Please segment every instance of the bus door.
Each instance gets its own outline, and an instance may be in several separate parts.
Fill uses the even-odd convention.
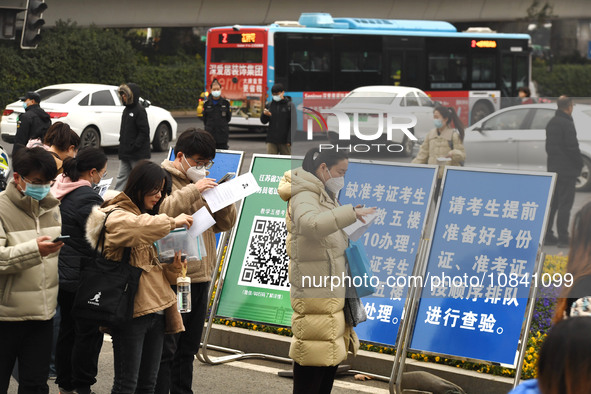
[[[384,36],[385,70],[386,69],[384,83],[387,85],[416,87],[420,89],[424,89],[425,80],[424,82],[425,69],[424,62],[421,61],[421,55],[424,49],[424,39],[416,37],[410,37]]]
[[[505,107],[517,104],[521,102],[517,99],[518,93],[518,89],[521,87],[528,87],[529,83],[529,54],[525,52],[515,52],[505,51],[501,53],[501,79],[500,83],[502,98],[501,106]]]

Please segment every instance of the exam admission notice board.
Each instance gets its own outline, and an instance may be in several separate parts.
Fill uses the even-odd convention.
[[[546,218],[554,185],[553,174],[546,173],[490,172],[447,167],[443,189],[432,234],[423,286],[413,329],[409,350],[516,366],[519,343],[526,318],[526,308],[534,286],[542,286],[536,264],[540,244],[546,228]]]

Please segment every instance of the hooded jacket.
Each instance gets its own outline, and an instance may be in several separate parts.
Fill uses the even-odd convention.
[[[126,93],[127,99],[122,116],[120,132],[118,156],[120,160],[134,160],[149,159],[151,156],[151,151],[150,130],[147,113],[144,107],[139,103],[140,89],[138,85],[133,83],[129,83],[120,86],[118,91]]]
[[[172,185],[172,193],[163,200],[160,206],[160,213],[164,213],[171,217],[175,217],[183,213],[191,215],[207,204],[194,184],[187,178],[185,174],[174,166],[172,161],[166,160],[161,163],[161,167],[171,175]],[[192,283],[210,282],[213,272],[217,269],[216,262],[216,244],[215,233],[231,230],[236,220],[236,209],[234,204],[232,204],[212,214],[216,223],[202,234],[206,249],[207,256],[202,259],[204,260],[188,262],[187,269],[187,276],[191,278]]]
[[[19,116],[15,138],[14,147],[19,149],[26,146],[29,140],[34,139],[39,139],[42,141],[48,128],[51,126],[51,120],[49,115],[37,104],[26,106],[24,113]]]
[[[580,151],[574,122],[572,116],[561,110],[557,110],[555,115],[548,123],[546,127],[546,138],[547,170],[550,172],[555,172],[559,175],[573,177],[579,176],[583,166],[583,162]]]
[[[92,256],[94,252],[85,237],[85,230],[86,222],[93,207],[103,204],[103,199],[93,190],[89,181],[81,179],[75,182],[62,174],[57,177],[56,182],[52,187],[51,192],[57,199],[61,201],[60,208],[62,219],[62,235],[70,235],[69,239],[64,240],[64,245],[60,251],[58,268],[60,289],[73,293],[77,291],[80,275],[81,259]]]
[[[205,130],[212,134],[217,144],[227,144],[229,137],[229,121],[231,120],[232,114],[229,101],[222,97],[220,97],[216,100],[214,100],[213,96],[210,94],[203,106],[203,121]]]
[[[466,159],[465,149],[459,134],[457,131],[446,126],[440,134],[435,128],[429,131],[420,147],[419,153],[412,161],[412,163],[423,164],[432,164],[439,165],[438,178],[442,178],[445,165],[460,166]],[[442,163],[436,158],[445,157],[451,153],[451,161]]]
[[[112,211],[107,220],[104,247],[101,252],[105,258],[117,261],[121,260],[125,248],[130,247],[131,251],[129,264],[143,269],[134,302],[134,318],[161,311],[166,310],[167,326],[166,332],[179,332],[183,330],[182,319],[176,307],[176,296],[163,270],[173,270],[171,265],[161,265],[158,260],[154,242],[162,238],[175,228],[175,223],[174,219],[165,215],[159,215],[141,214],[139,209],[123,191],[105,204],[104,208],[94,207],[88,218],[86,225],[86,237],[92,248],[96,246],[107,212]]]
[[[11,180],[4,192],[0,193],[0,321],[50,320],[54,315],[57,304],[58,284],[58,252],[42,258],[35,238],[46,235],[54,238],[60,235],[61,225],[59,201],[50,193],[40,202],[18,192],[15,182]]]
[[[277,101],[273,100],[267,103],[265,108],[269,110],[272,115],[268,116],[262,113],[260,119],[263,124],[269,123],[267,134],[266,142],[278,144],[291,144],[291,133],[297,129],[297,119],[296,108],[289,96],[284,96],[283,100]]]
[[[356,352],[359,346],[359,341],[352,327],[346,324],[343,310],[345,289],[330,290],[330,282],[324,287],[311,285],[314,281],[305,282],[304,277],[321,278],[334,275],[340,277],[347,275],[345,253],[349,239],[341,229],[356,222],[356,215],[351,204],[339,206],[326,191],[324,185],[315,175],[300,168],[285,173],[279,184],[278,193],[283,200],[288,202],[288,207],[286,220],[288,235],[286,240],[287,252],[290,258],[289,273],[291,305],[293,309],[292,322],[293,335],[289,355],[294,361],[303,366],[335,366],[347,358],[348,351]]]

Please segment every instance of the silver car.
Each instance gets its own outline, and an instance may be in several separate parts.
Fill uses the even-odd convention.
[[[547,157],[545,149],[546,133],[545,129],[548,122],[555,114],[557,108],[555,104],[530,104],[510,107],[499,110],[477,122],[465,130],[464,144],[467,156],[466,166],[499,169],[542,171],[547,171]],[[591,190],[591,105],[574,104],[573,116],[580,148],[584,164],[582,171],[577,181],[577,190]]]

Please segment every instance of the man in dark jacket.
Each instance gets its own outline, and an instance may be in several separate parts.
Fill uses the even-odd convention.
[[[266,140],[267,150],[267,154],[274,154],[291,155],[291,132],[297,128],[297,122],[296,109],[290,98],[284,95],[284,87],[280,84],[274,84],[271,90],[272,94],[272,101],[267,103],[260,119],[263,124],[269,123]]]
[[[216,149],[228,149],[229,131],[229,121],[231,120],[232,114],[229,101],[221,96],[221,85],[217,79],[214,79],[211,84],[210,89],[210,94],[203,106],[203,115],[204,129],[214,137],[216,144]]]
[[[122,102],[125,106],[122,116],[118,154],[120,161],[119,171],[116,182],[115,190],[122,191],[132,169],[139,160],[146,159],[150,159],[151,155],[150,140],[150,131],[147,114],[145,108],[139,103],[140,89],[138,85],[133,83],[128,83],[120,86],[118,90]]]
[[[546,131],[547,171],[557,173],[557,179],[553,196],[545,242],[546,246],[558,243],[558,247],[569,247],[569,242],[568,228],[571,209],[574,201],[576,180],[582,170],[583,164],[582,157],[579,149],[574,122],[572,117],[573,107],[573,99],[562,95],[557,102],[558,109],[555,116],[547,123]],[[557,213],[557,239],[552,230],[554,219]]]
[[[25,113],[19,116],[13,151],[13,156],[20,149],[26,146],[29,140],[37,138],[43,140],[46,131],[51,125],[51,120],[49,115],[41,108],[39,104],[41,100],[39,94],[33,91],[28,91],[25,96],[20,98],[24,103]]]

